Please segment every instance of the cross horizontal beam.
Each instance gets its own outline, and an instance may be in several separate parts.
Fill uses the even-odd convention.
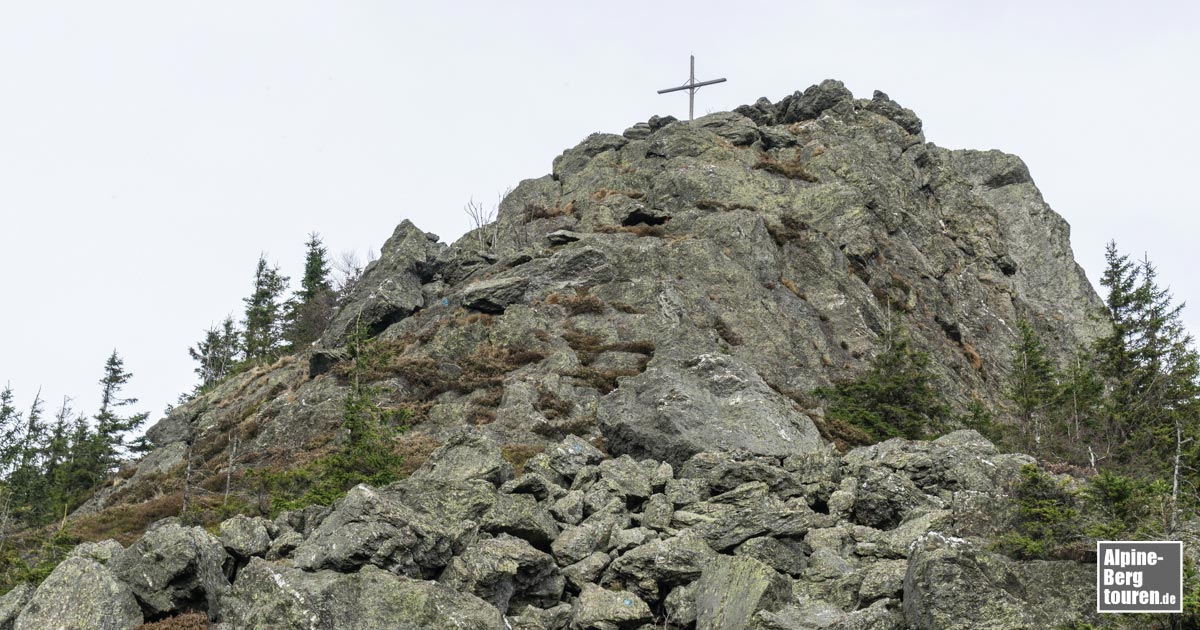
[[[657,91],[658,94],[661,94],[678,91],[698,88],[704,86],[725,82],[727,78],[718,79],[694,83],[695,84],[686,84],[682,86],[660,90]]]

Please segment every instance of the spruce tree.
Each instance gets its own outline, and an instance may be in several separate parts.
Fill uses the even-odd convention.
[[[67,438],[67,457],[57,472],[55,482],[60,504],[72,505],[83,499],[89,491],[103,481],[107,473],[102,469],[98,438],[82,415],[77,415],[72,422]]]
[[[64,467],[69,463],[69,419],[73,412],[70,405],[70,398],[64,396],[62,403],[55,415],[54,421],[49,430],[44,453],[43,473],[49,490],[46,500],[53,514],[57,514],[66,502],[66,498],[69,494],[64,486]]]
[[[327,249],[316,232],[310,234],[306,246],[304,275],[301,281],[301,288],[292,302],[293,307],[288,314],[288,340],[294,348],[300,349],[317,340],[323,332],[331,317],[336,297],[330,279],[330,266]]]
[[[1043,452],[1043,437],[1047,431],[1052,409],[1056,401],[1058,375],[1047,354],[1046,347],[1027,320],[1018,321],[1019,341],[1013,346],[1012,369],[1009,379],[1009,394],[1015,406],[1021,434],[1028,437],[1025,447],[1036,453]]]
[[[20,506],[21,519],[27,524],[31,525],[39,523],[49,506],[44,502],[50,488],[43,470],[44,456],[48,446],[48,437],[47,426],[43,419],[43,402],[39,391],[36,395],[25,417],[25,426],[17,446],[19,455],[15,466],[8,478],[10,488],[15,504]]]
[[[0,479],[4,479],[16,464],[20,454],[19,443],[23,426],[22,421],[22,415],[14,405],[14,395],[10,385],[6,385],[0,393]]]
[[[144,412],[126,416],[120,414],[121,408],[137,403],[137,398],[121,398],[121,391],[131,378],[131,374],[124,369],[123,361],[115,350],[105,362],[104,375],[100,382],[102,389],[100,410],[95,417],[96,425],[94,437],[96,444],[96,464],[101,475],[113,471],[129,450],[128,434],[137,429],[145,422],[149,414]]]
[[[209,328],[202,340],[188,350],[190,356],[200,364],[194,369],[201,381],[196,388],[197,392],[205,390],[232,372],[240,360],[242,350],[240,336],[232,317],[227,316],[219,327]]]
[[[867,373],[855,380],[816,390],[816,395],[829,401],[826,411],[827,417],[838,422],[847,423],[864,431],[874,441],[898,436],[917,439],[939,428],[947,419],[950,410],[933,387],[928,355],[913,348],[909,335],[897,325],[893,324],[883,334],[881,351],[874,357]]]
[[[1153,475],[1179,475],[1191,466],[1200,416],[1200,362],[1181,320],[1182,304],[1175,305],[1169,290],[1158,286],[1156,269],[1148,259],[1134,264],[1111,243],[1106,252],[1108,266],[1101,282],[1110,291],[1106,300],[1112,325],[1110,334],[1098,340],[1095,347],[1098,370],[1107,380],[1108,390],[1104,408],[1104,438],[1116,456],[1116,462]]]
[[[245,298],[244,343],[243,349],[248,360],[270,360],[276,356],[283,340],[285,305],[283,295],[287,287],[288,278],[280,274],[278,268],[268,265],[265,256],[260,256],[255,272],[253,292],[250,297]]]

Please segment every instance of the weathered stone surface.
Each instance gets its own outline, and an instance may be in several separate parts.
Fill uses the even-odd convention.
[[[885,469],[873,468],[862,472],[856,480],[854,499],[850,511],[853,522],[883,530],[891,529],[899,525],[912,510],[926,503],[920,490],[906,477]]]
[[[510,276],[487,279],[477,282],[463,289],[462,294],[463,305],[468,308],[486,313],[503,313],[509,306],[522,300],[526,289],[529,283],[529,279],[519,276]]]
[[[407,316],[424,305],[424,297],[421,288],[423,267],[429,265],[438,254],[445,250],[445,246],[432,240],[408,220],[404,220],[382,247],[378,259],[368,264],[352,292],[334,315],[320,342],[321,347],[335,348],[344,344],[349,334],[357,327],[361,327],[369,334],[377,334],[391,324]]]
[[[557,500],[566,494],[566,490],[539,474],[527,472],[520,477],[506,482],[501,486],[500,491],[509,494],[531,494],[537,501]]]
[[[254,558],[240,575],[231,593],[222,600],[219,621],[237,629],[322,630],[423,630],[431,628],[454,628],[464,630],[501,630],[504,626],[499,610],[471,594],[458,592],[437,582],[407,579],[369,565],[354,573],[343,573],[327,570],[308,572]]]
[[[620,525],[618,519],[606,514],[597,514],[584,521],[579,525],[566,528],[561,533],[552,543],[553,554],[560,566],[564,566],[576,563],[598,550],[603,550],[607,547],[612,531]]]
[[[673,519],[674,509],[671,501],[665,494],[659,493],[651,496],[644,506],[641,520],[641,524],[645,527],[660,531],[668,530]]]
[[[230,588],[223,571],[228,557],[219,541],[199,527],[183,527],[176,522],[166,521],[149,530],[136,542],[111,560],[108,564],[114,574],[130,587],[148,614],[161,615],[184,610],[203,610],[215,615],[217,600]]]
[[[715,550],[724,552],[750,538],[764,535],[787,536],[802,536],[806,533],[816,516],[801,499],[793,499],[785,502],[770,494],[766,485],[761,482],[751,482],[703,502],[691,505],[686,510],[676,510],[674,517],[679,526],[691,526]]]
[[[552,557],[535,549],[523,540],[503,534],[496,538],[479,541],[471,545],[459,556],[453,559],[439,578],[439,582],[457,590],[471,593],[490,603],[503,613],[507,612],[512,604],[530,604],[542,607],[555,605],[562,594],[564,581]]]
[[[697,630],[738,630],[746,627],[756,612],[777,610],[786,604],[791,594],[791,587],[788,580],[763,563],[746,556],[729,557],[720,556],[706,566],[695,587]]]
[[[913,111],[902,107],[890,98],[886,93],[875,90],[872,99],[865,104],[865,108],[889,119],[896,123],[907,132],[913,134],[919,134],[922,130],[922,122]]]
[[[1048,628],[1094,618],[1096,568],[1092,565],[1063,561],[1038,561],[1019,563],[979,548],[970,542],[932,532],[915,542],[903,584],[903,610],[908,626],[917,630],[952,627],[961,628]]]
[[[685,531],[678,536],[650,543],[632,550],[616,559],[604,574],[602,584],[630,589],[652,600],[658,599],[661,587],[668,587],[685,584],[699,578],[703,569],[718,556],[699,536],[689,531]]]
[[[121,581],[108,569],[93,560],[73,556],[63,561],[38,588],[12,626],[17,630],[44,630],[51,628],[66,630],[132,630],[143,622],[142,610],[129,587]]]
[[[652,492],[652,482],[653,470],[649,471],[629,456],[623,456],[603,461],[599,464],[601,478],[613,493],[627,501],[634,500],[643,500],[649,497]]]
[[[736,146],[748,146],[759,139],[758,129],[754,122],[741,114],[733,112],[718,112],[703,116],[693,121],[693,125],[712,132],[723,138]]]
[[[399,488],[375,490],[363,485],[354,488],[334,506],[334,510],[321,524],[293,553],[296,566],[308,570],[329,569],[351,571],[368,564],[413,577],[435,577],[461,547],[466,537],[478,527],[469,516],[479,517],[491,504],[473,505],[467,502],[477,500],[470,483],[481,484],[494,490],[491,485],[481,481],[425,486],[432,492],[443,491],[440,495],[423,497],[435,505],[415,505],[397,492]],[[451,489],[467,490],[460,497],[450,493]],[[454,518],[460,515],[469,517],[465,520]]]
[[[574,609],[568,604],[562,603],[549,609],[543,609],[531,606],[526,606],[505,616],[506,630],[568,630]]]
[[[250,518],[243,515],[238,515],[223,522],[220,527],[220,541],[226,551],[237,558],[244,559],[254,556],[263,556],[271,547],[271,538],[268,531],[269,522],[261,518]]]
[[[17,618],[34,594],[35,588],[28,583],[21,583],[12,588],[9,592],[0,597],[0,630],[13,630],[14,625]]]
[[[79,557],[93,560],[102,564],[107,565],[112,558],[117,556],[124,551],[124,547],[116,540],[109,539],[99,542],[86,542],[78,544],[68,555],[68,557]]]
[[[682,507],[705,500],[710,497],[710,490],[707,481],[703,479],[696,479],[682,478],[672,480],[666,484],[665,494],[675,507]]]
[[[548,511],[530,494],[508,495],[502,494],[497,496],[495,506],[482,517],[480,524],[482,530],[495,534],[506,533],[523,538],[542,548],[549,548],[550,544],[559,534],[560,528]]]
[[[590,584],[581,592],[572,623],[572,628],[578,630],[607,630],[636,628],[651,619],[651,612],[647,604],[636,595],[626,591],[612,591]]]
[[[572,480],[584,466],[595,466],[605,459],[604,455],[590,443],[578,436],[568,435],[560,443],[548,449],[527,462],[526,471],[536,471],[539,464],[561,478]]]
[[[416,478],[428,477],[452,481],[466,481],[474,479],[481,479],[498,486],[513,478],[513,468],[503,457],[499,448],[494,441],[476,432],[465,430],[452,437],[430,455],[426,463],[412,475]]]
[[[734,549],[734,554],[752,557],[782,573],[794,576],[802,575],[809,564],[803,544],[791,540],[783,541],[769,536],[749,539]]]
[[[581,560],[562,569],[562,573],[566,578],[571,587],[576,591],[581,591],[586,584],[596,582],[611,560],[609,554],[598,550]]]
[[[727,356],[703,354],[682,362],[651,366],[646,372],[623,383],[622,387],[602,400],[600,411],[601,427],[612,452],[659,459],[679,466],[694,454],[704,451],[741,449],[756,454],[780,456],[819,448],[821,440],[811,420],[796,409],[792,403],[770,389],[752,368]]]
[[[712,493],[721,493],[730,491],[747,482],[760,481],[766,484],[772,493],[785,498],[804,494],[804,486],[796,476],[780,466],[777,458],[760,458],[750,457],[743,453],[700,453],[687,461],[680,471],[680,477],[688,477],[701,478],[706,480]]]

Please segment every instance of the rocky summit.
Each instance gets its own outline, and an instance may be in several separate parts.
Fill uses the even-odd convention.
[[[1103,305],[1071,255],[1068,224],[1046,205],[1021,159],[996,151],[948,150],[925,141],[921,119],[880,92],[859,100],[836,80],[794,94],[685,122],[657,116],[617,134],[597,132],[555,159],[551,174],[522,182],[500,202],[497,218],[449,244],[402,221],[311,350],[236,375],[178,407],[146,433],[155,449],[86,502],[80,517],[161,506],[168,490],[233,494],[250,503],[249,479],[261,478],[345,443],[345,400],[367,390],[372,403],[402,419],[395,445],[409,475],[385,486],[358,485],[328,506],[312,505],[267,518],[239,515],[207,530],[167,517],[133,540],[83,544],[36,589],[18,587],[0,599],[0,628],[124,629],[198,610],[219,628],[738,629],[1053,628],[1091,619],[1096,566],[1072,560],[1017,560],[995,552],[990,539],[1012,525],[1011,489],[1031,456],[1001,453],[975,431],[953,429],[933,441],[895,439],[851,449],[839,442],[814,391],[863,374],[890,328],[902,326],[916,349],[929,355],[934,387],[957,417],[977,403],[1002,410],[1018,320],[1029,321],[1052,349],[1074,348],[1104,334]]]

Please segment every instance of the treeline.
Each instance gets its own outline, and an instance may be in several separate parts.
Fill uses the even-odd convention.
[[[73,410],[68,396],[51,415],[39,391],[27,409],[18,409],[13,390],[8,385],[0,393],[0,560],[11,533],[63,519],[124,463],[148,449],[143,437],[135,437],[150,414],[126,412],[138,400],[124,397],[122,391],[132,377],[115,349],[104,364],[99,411],[90,416]],[[298,290],[288,296],[288,280],[261,255],[254,273],[253,290],[245,300],[244,318],[238,323],[228,316],[220,325],[207,331],[199,343],[187,350],[198,363],[199,384],[187,398],[210,387],[235,371],[311,345],[323,332],[337,302],[351,291],[364,269],[352,254],[343,254],[335,269],[318,234],[314,233],[307,239],[304,274]]]
[[[105,362],[101,385],[101,402],[99,410],[90,418],[73,410],[66,397],[51,418],[46,415],[44,402],[38,392],[28,410],[20,410],[14,406],[14,393],[8,385],[0,393],[0,559],[9,535],[13,532],[65,518],[67,511],[80,503],[130,456],[145,451],[144,441],[130,437],[147,421],[148,413],[127,413],[126,408],[137,403],[136,399],[123,397],[122,391],[131,377],[115,349]]]
[[[184,400],[210,389],[213,385],[251,365],[272,361],[283,355],[304,349],[320,338],[331,318],[335,308],[353,289],[364,269],[353,254],[344,253],[335,265],[318,233],[311,233],[305,245],[305,263],[299,289],[288,295],[290,278],[281,274],[278,266],[269,264],[265,255],[260,256],[255,269],[251,294],[244,299],[243,316],[239,321],[228,315],[220,324],[209,329],[195,346],[188,348],[189,354],[199,365],[194,369],[200,380],[194,391],[180,398]]]
[[[1156,494],[1167,507],[1156,511],[1164,520],[1156,529],[1165,534],[1173,533],[1180,514],[1194,512],[1200,475],[1200,358],[1181,320],[1182,304],[1175,304],[1169,291],[1158,284],[1157,270],[1148,259],[1133,261],[1111,242],[1106,248],[1106,268],[1099,282],[1107,289],[1105,321],[1111,326],[1108,334],[1083,347],[1051,353],[1032,322],[1018,321],[1004,405],[996,410],[976,402],[965,416],[956,418],[934,388],[927,355],[914,349],[904,331],[896,326],[885,332],[882,348],[863,377],[815,392],[826,404],[825,435],[844,445],[864,444],[896,436],[915,438],[928,437],[956,425],[977,428],[1004,449],[1029,453],[1045,463],[1104,472],[1103,483],[1129,493]]]

